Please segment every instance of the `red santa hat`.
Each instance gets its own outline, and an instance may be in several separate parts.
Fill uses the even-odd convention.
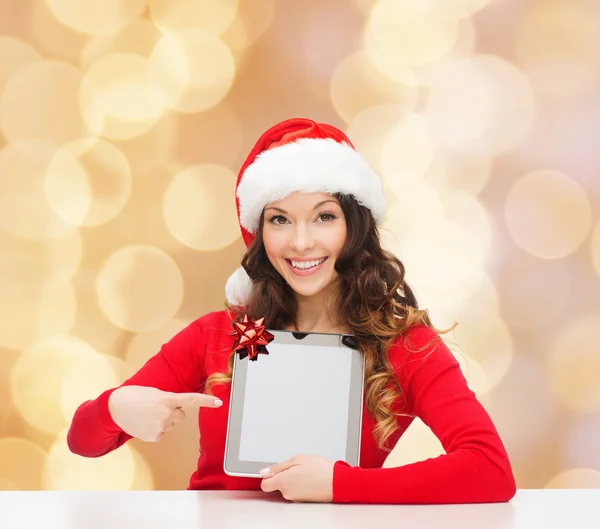
[[[358,153],[346,135],[335,127],[300,118],[286,120],[273,126],[261,136],[243,164],[238,175],[236,186],[236,207],[244,244],[249,248],[255,237],[263,209],[268,203],[279,200],[297,191],[307,192],[340,193],[354,196],[358,202],[370,210],[376,222],[380,222],[386,210],[386,202],[380,178],[371,168],[362,155]],[[239,267],[228,280],[226,286],[226,296],[229,303],[244,306],[248,300],[253,284],[243,268]]]

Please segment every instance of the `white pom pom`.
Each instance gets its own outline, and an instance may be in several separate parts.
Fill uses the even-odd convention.
[[[228,302],[233,305],[244,306],[249,300],[252,288],[252,282],[243,267],[239,266],[236,270],[228,279],[226,285],[226,297]]]

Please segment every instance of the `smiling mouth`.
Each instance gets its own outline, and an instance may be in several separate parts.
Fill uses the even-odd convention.
[[[309,270],[317,267],[327,260],[329,258],[324,256],[324,258],[312,260],[313,261],[296,261],[286,258],[286,260],[294,269],[302,271],[303,270]]]

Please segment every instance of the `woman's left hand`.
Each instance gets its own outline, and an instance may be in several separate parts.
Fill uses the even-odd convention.
[[[262,474],[263,478],[261,485],[261,489],[266,492],[280,491],[284,498],[291,501],[306,502],[331,502],[333,498],[333,476],[334,462],[323,457],[310,455],[299,455],[288,460],[271,466],[266,473]]]

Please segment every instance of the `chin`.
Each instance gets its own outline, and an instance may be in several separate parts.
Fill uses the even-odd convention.
[[[322,282],[312,285],[305,285],[299,284],[299,281],[295,280],[290,281],[288,284],[296,294],[303,297],[310,297],[318,295],[327,290],[329,286],[333,283],[333,280]]]

